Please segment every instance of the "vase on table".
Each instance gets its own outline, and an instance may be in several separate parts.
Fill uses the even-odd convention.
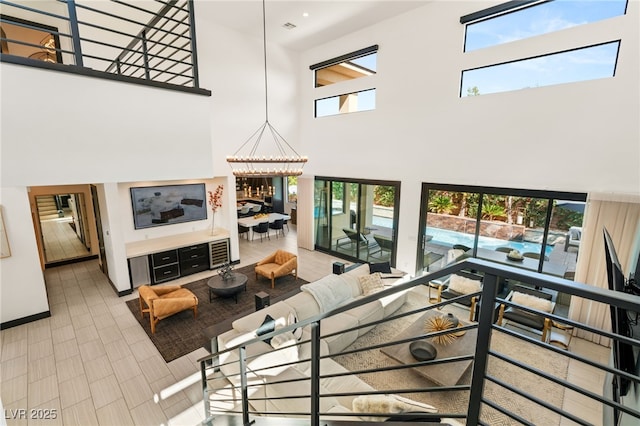
[[[216,235],[215,228],[215,211],[212,215],[211,232],[211,236]]]

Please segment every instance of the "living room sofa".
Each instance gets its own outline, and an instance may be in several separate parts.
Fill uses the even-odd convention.
[[[300,413],[310,412],[309,385],[311,362],[297,362],[311,357],[311,343],[285,345],[276,349],[269,343],[263,341],[248,346],[246,350],[248,378],[248,384],[267,384],[249,388],[250,405],[257,411]],[[276,327],[290,325],[292,318],[298,322],[364,297],[363,290],[359,277],[369,276],[369,265],[365,264],[341,275],[333,274],[301,287],[302,291],[286,299],[234,321],[231,329],[217,337],[218,350],[222,351],[255,338],[267,315],[275,320]],[[399,309],[406,300],[407,292],[403,291],[374,301],[325,319],[321,321],[321,334],[320,349],[321,355],[330,355],[342,351],[358,338],[374,327],[367,327],[331,336],[330,335],[360,325],[364,325],[387,317]],[[366,394],[375,390],[353,374],[339,377],[322,379],[320,393],[358,392]],[[354,396],[321,397],[320,410],[340,419],[340,414],[353,412]],[[221,354],[219,361],[221,370],[233,385],[240,386],[237,350]],[[348,372],[344,367],[331,359],[322,359],[320,370],[322,375]],[[406,406],[408,411],[418,411],[435,412],[434,407],[401,398],[397,399]],[[319,301],[314,292],[321,288],[329,288],[340,294],[332,301]],[[382,283],[387,287],[402,281],[397,273],[382,275]],[[311,335],[308,326],[301,330],[298,341],[309,340]],[[308,396],[301,398],[278,399],[293,395]],[[278,366],[287,362],[298,363],[285,366]]]

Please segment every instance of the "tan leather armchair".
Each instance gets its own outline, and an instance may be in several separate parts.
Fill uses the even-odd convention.
[[[274,288],[276,278],[281,277],[293,273],[297,281],[297,255],[281,250],[277,250],[276,252],[258,262],[257,263],[255,268],[256,278],[257,280],[259,275],[271,279],[271,288]]]
[[[180,286],[163,286],[153,287],[145,285],[138,288],[141,315],[143,318],[145,313],[149,313],[151,330],[153,335],[155,332],[155,327],[159,320],[166,318],[172,315],[188,309],[192,309],[196,319],[197,315],[198,298],[189,290]]]

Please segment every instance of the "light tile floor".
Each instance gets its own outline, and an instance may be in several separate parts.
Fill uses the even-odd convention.
[[[72,217],[66,217],[47,220],[43,220],[41,223],[46,262],[51,263],[63,260],[87,256],[91,254],[84,245],[70,225],[72,221]]]
[[[46,269],[45,274],[51,314],[49,318],[4,330],[0,334],[0,360],[1,398],[7,425],[196,425],[204,419],[198,359],[208,353],[203,348],[169,363],[164,361],[126,305],[126,300],[137,297],[137,291],[126,297],[118,297],[99,268],[96,260]],[[301,278],[311,282],[331,272],[331,264],[338,259],[318,252],[299,249],[296,242],[295,226],[284,238],[256,241],[240,240],[241,266],[252,264],[278,248],[298,253]],[[581,397],[568,393],[565,398],[565,409],[584,413],[588,408],[590,421],[598,425],[602,417],[593,403],[585,402]],[[585,382],[594,392],[601,393],[603,377],[594,377],[589,368],[572,362],[569,368],[570,381],[589,377]],[[609,350],[579,339],[573,339],[571,350],[607,361]],[[171,282],[179,284],[213,275],[213,270]],[[29,418],[31,409],[42,409],[41,413],[49,413],[54,419]]]

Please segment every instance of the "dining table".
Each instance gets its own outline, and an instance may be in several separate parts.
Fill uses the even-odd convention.
[[[252,227],[258,225],[259,223],[266,222],[272,223],[279,219],[289,220],[291,219],[290,215],[279,213],[269,213],[262,217],[257,218],[254,216],[250,216],[239,218],[237,220],[239,225],[250,228],[253,233]]]
[[[477,257],[499,263],[523,269],[534,271],[538,272],[539,260],[534,258],[524,257],[519,260],[513,260],[508,257],[506,253],[494,250],[479,248],[477,250]],[[563,277],[567,270],[567,265],[544,260],[543,263],[542,273],[559,277]]]

